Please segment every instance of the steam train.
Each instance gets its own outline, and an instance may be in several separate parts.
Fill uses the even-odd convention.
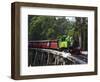
[[[68,36],[67,38],[66,35],[64,35],[57,40],[39,40],[29,41],[29,48],[33,48],[31,47],[36,48],[48,48],[51,49],[49,48],[54,49],[66,48],[70,47],[68,46],[71,45],[72,39],[71,41],[71,37]]]
[[[64,39],[66,38],[63,38],[59,40],[41,40],[29,41],[28,46],[30,48],[37,48],[50,49],[56,49],[57,50],[69,52],[73,54],[73,53],[76,54],[81,54],[82,49],[81,49],[76,46],[70,46],[70,42],[67,42],[69,41]]]

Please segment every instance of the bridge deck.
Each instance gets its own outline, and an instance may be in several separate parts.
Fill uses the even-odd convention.
[[[86,64],[87,62],[87,55],[86,54],[84,55],[72,55],[69,53],[59,51],[50,49],[45,49],[35,48],[31,48],[31,49],[36,51],[37,53],[35,54],[40,53],[44,53],[42,54],[46,53],[44,54],[49,56],[47,56],[47,62],[46,63],[50,62],[49,59],[50,59],[49,55],[54,55],[55,57],[55,63],[56,65],[58,61],[59,64],[60,60],[64,61],[63,62],[63,64],[65,64],[65,60],[68,61],[74,62],[72,63],[75,64]],[[43,60],[42,58],[41,61]],[[60,58],[64,58],[62,59]],[[35,57],[36,57],[36,56],[35,55]],[[34,59],[34,61],[35,61],[35,60]]]

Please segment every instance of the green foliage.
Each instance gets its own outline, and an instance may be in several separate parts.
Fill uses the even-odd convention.
[[[65,17],[63,16],[64,17],[58,16],[39,16],[29,15],[28,18],[28,38],[29,42],[31,40],[48,40],[59,39],[64,35],[73,37],[73,39],[77,41],[78,42],[79,42],[80,47],[81,45],[81,43],[86,50],[87,48],[87,31],[88,33],[87,28],[87,24],[88,22],[86,17],[72,17],[76,20],[75,21],[71,21]],[[84,42],[83,43],[79,40],[80,36],[82,41],[83,40]]]
[[[71,34],[69,32],[69,30],[73,28],[72,25],[73,27],[73,23],[71,24],[69,20],[64,17],[60,17],[48,16],[33,16],[29,15],[29,21],[28,28],[29,26],[28,30],[28,34],[29,40],[36,40],[51,39],[49,40],[53,39],[57,39],[63,35]],[[72,31],[71,32],[73,35]]]

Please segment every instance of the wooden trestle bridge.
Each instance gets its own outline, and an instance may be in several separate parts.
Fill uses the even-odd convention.
[[[85,64],[89,61],[87,61],[88,58],[87,55],[88,57],[87,53],[86,53],[79,55],[73,55],[69,53],[67,53],[63,51],[62,52],[57,50],[47,49],[35,48],[31,48],[30,47],[29,51],[28,55],[29,53],[28,60],[28,66],[39,66],[54,65],[65,65],[80,64]]]

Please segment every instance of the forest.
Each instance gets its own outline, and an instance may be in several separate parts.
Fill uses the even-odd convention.
[[[88,47],[87,44],[88,46],[88,18],[86,17],[76,17],[72,16],[74,17],[60,16],[44,16],[32,15],[28,15],[28,41],[39,40],[57,40],[64,35],[73,37],[74,43],[75,41],[78,42],[79,46],[83,49],[87,51]]]

